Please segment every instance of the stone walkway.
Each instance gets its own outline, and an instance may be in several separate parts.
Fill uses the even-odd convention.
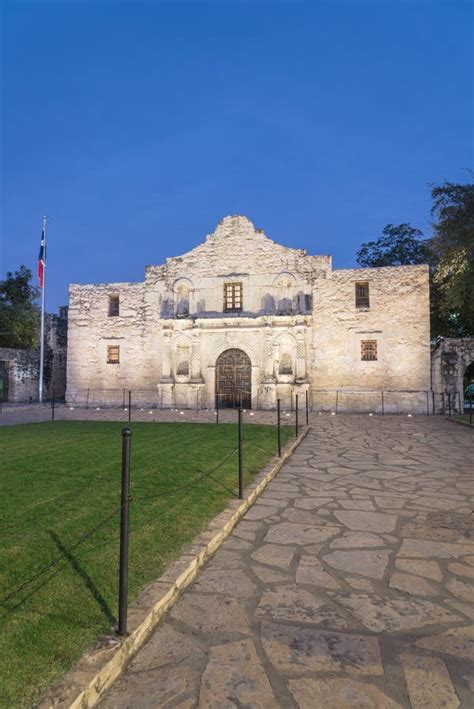
[[[311,416],[311,431],[289,461],[160,626],[102,702],[100,707],[298,707],[447,709],[474,706],[474,526],[472,513],[474,441],[472,431],[435,417]]]

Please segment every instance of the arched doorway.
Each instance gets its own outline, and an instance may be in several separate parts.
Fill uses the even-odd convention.
[[[464,408],[465,411],[469,412],[469,408],[474,408],[474,360],[466,367],[463,378],[463,386]]]
[[[236,408],[240,405],[245,408],[251,408],[251,362],[246,353],[239,349],[228,349],[221,354],[217,360],[216,367],[216,393],[219,399],[219,406],[232,408]]]

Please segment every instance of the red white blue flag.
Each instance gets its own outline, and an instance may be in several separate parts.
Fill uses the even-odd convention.
[[[39,284],[40,288],[43,288],[44,276],[44,271],[46,263],[46,258],[45,235],[43,227],[41,238],[39,254],[38,259],[38,274]]]

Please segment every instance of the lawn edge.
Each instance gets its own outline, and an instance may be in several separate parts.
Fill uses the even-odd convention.
[[[36,705],[37,709],[67,708],[72,709],[89,709],[95,706],[109,687],[114,683],[131,659],[147,641],[164,615],[177,601],[186,588],[194,581],[200,570],[221,545],[244,515],[305,437],[309,430],[308,426],[291,442],[286,445],[281,457],[275,461],[275,457],[257,474],[252,482],[244,491],[244,500],[232,500],[223,512],[216,516],[204,531],[188,545],[181,557],[171,564],[162,576],[148,586],[128,608],[129,633],[125,639],[109,636],[102,639],[77,662],[75,666],[47,691]]]

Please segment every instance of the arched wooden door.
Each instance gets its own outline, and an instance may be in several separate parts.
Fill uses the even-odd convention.
[[[216,365],[216,393],[219,399],[219,406],[226,407],[235,408],[240,405],[245,408],[251,408],[251,363],[249,358],[242,350],[236,349],[228,349],[221,354],[218,359]]]

